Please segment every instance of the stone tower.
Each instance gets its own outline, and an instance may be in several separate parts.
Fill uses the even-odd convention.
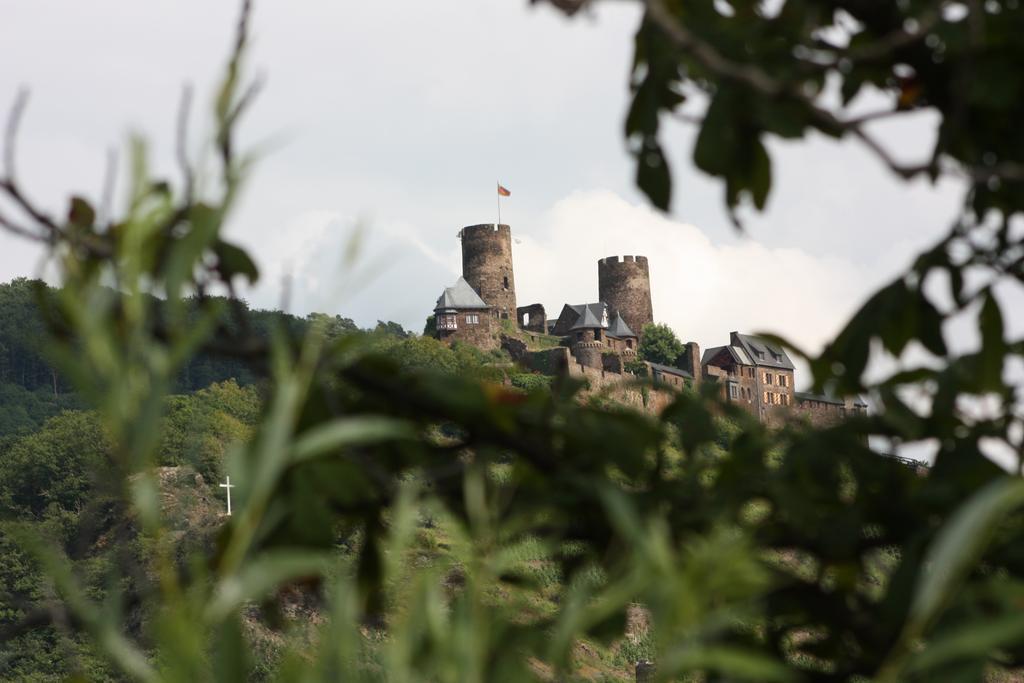
[[[642,330],[645,325],[653,322],[653,317],[648,260],[646,256],[612,256],[598,260],[598,278],[599,300],[608,305],[610,316],[619,313],[628,326],[638,335],[642,334]]]
[[[461,230],[463,277],[485,302],[494,308],[496,316],[501,319],[516,320],[516,303],[510,229],[509,225],[480,224],[465,227]]]

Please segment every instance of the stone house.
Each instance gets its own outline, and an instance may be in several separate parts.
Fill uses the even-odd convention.
[[[818,426],[835,424],[849,416],[866,413],[868,407],[861,398],[842,399],[794,391],[794,366],[785,349],[760,337],[732,332],[729,345],[705,349],[701,362],[704,379],[720,382],[724,398],[740,405],[766,423],[777,426],[792,416],[798,416]]]
[[[794,405],[794,366],[785,350],[781,347],[754,336],[731,332],[729,345],[706,349],[701,362],[705,376],[717,378],[722,384],[726,399],[739,404],[765,422],[776,422],[780,409]]]
[[[459,277],[455,284],[444,289],[436,304],[434,311],[438,339],[449,342],[460,341],[474,345],[486,350],[498,348],[498,323],[492,308],[478,295],[464,278]]]
[[[650,362],[644,362],[649,370],[651,379],[658,383],[668,385],[678,390],[694,386],[694,378],[693,374],[686,370],[661,364]]]

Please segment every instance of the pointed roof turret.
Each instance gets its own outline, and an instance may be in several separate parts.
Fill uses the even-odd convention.
[[[582,313],[576,323],[572,326],[571,330],[584,329],[602,329],[606,327],[595,313],[591,305],[585,305],[583,309]]]
[[[447,287],[437,301],[435,310],[450,309],[486,309],[490,307],[473,289],[463,277],[459,277],[453,286]]]
[[[608,329],[608,334],[613,337],[620,338],[637,338],[637,336],[628,326],[623,319],[617,312]]]

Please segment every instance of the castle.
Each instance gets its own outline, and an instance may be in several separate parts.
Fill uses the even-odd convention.
[[[627,365],[635,363],[644,326],[654,322],[647,256],[612,256],[598,260],[598,301],[593,303],[564,304],[557,319],[550,322],[541,303],[517,307],[510,226],[505,224],[480,224],[465,227],[459,232],[462,248],[462,276],[438,298],[434,311],[437,338],[447,342],[462,341],[486,350],[504,347],[520,362],[530,363],[524,345],[501,333],[510,326],[523,332],[557,338],[560,347],[548,351],[544,365],[609,384],[627,378]],[[832,424],[849,415],[866,413],[866,405],[858,399],[840,399],[794,391],[794,366],[784,348],[754,336],[732,332],[727,345],[706,349],[702,355],[696,342],[688,342],[675,367],[646,362],[648,373],[657,383],[679,388],[714,381],[726,400],[736,403],[768,424],[780,424],[796,411],[815,424]]]

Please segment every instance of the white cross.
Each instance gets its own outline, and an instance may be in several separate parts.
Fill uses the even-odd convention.
[[[230,482],[230,478],[228,475],[226,478],[226,483],[218,485],[222,488],[225,488],[227,493],[227,514],[229,517],[232,513],[231,504],[231,498],[230,489],[234,487]]]

